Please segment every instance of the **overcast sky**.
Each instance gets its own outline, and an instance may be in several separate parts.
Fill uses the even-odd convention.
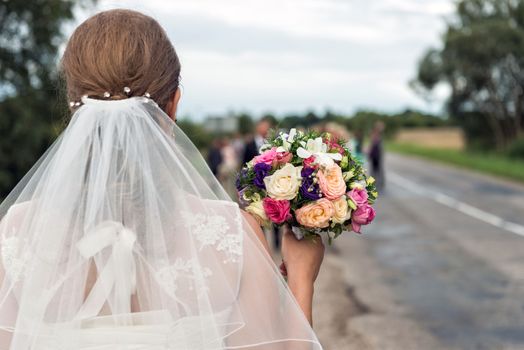
[[[203,0],[141,1],[137,0],[113,1],[101,0],[97,10],[125,7],[141,11],[158,19],[172,40],[182,62],[183,99],[180,108],[180,116],[189,115],[200,119],[209,114],[218,114],[228,111],[249,111],[258,115],[265,112],[281,114],[305,111],[311,109],[322,112],[328,108],[337,112],[350,113],[360,108],[394,112],[410,107],[433,111],[441,110],[441,102],[428,104],[411,91],[407,83],[416,74],[416,63],[427,48],[439,44],[439,38],[444,30],[444,19],[453,13],[453,0]],[[442,101],[446,91],[437,93]]]

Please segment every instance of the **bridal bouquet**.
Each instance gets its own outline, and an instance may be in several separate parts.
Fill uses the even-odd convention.
[[[352,231],[361,233],[361,226],[371,223],[375,217],[375,211],[372,206],[377,197],[374,179],[366,175],[361,164],[355,160],[343,141],[335,139],[328,133],[304,132],[291,129],[289,133],[280,133],[266,142],[261,149],[261,153],[243,166],[237,178],[237,189],[241,206],[250,213],[263,225],[268,225],[272,222],[277,225],[289,224],[297,239],[323,233],[328,235],[330,241],[344,232]]]

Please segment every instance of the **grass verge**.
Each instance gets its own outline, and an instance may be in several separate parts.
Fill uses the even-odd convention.
[[[490,153],[479,153],[453,150],[443,149],[433,149],[409,144],[387,143],[386,150],[392,152],[416,156],[458,166],[461,167],[518,181],[524,183],[524,161],[510,158],[502,155]]]

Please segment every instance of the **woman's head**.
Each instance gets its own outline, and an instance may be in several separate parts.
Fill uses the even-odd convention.
[[[174,114],[179,93],[175,94],[178,90],[180,73],[180,62],[173,46],[164,31],[156,20],[141,13],[129,10],[112,10],[99,13],[85,21],[75,30],[68,43],[61,62],[61,71],[66,81],[68,100],[79,101],[82,95],[86,95],[96,98],[103,98],[105,92],[109,92],[112,99],[121,99],[130,96],[141,96],[148,92],[162,109],[169,114]],[[127,95],[123,87],[128,87],[130,91]]]

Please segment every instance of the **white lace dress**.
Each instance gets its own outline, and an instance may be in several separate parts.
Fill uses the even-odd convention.
[[[227,334],[227,328],[235,325],[230,320],[236,298],[226,292],[213,300],[219,311],[206,316],[191,316],[193,306],[182,301],[177,294],[191,293],[205,296],[212,288],[219,291],[224,276],[213,277],[213,264],[217,264],[216,257],[220,257],[221,271],[228,271],[228,280],[238,280],[240,272],[236,264],[242,260],[243,250],[243,225],[240,211],[235,210],[236,214],[233,220],[220,212],[228,212],[236,207],[236,203],[224,201],[206,201],[205,205],[210,209],[207,215],[185,211],[181,212],[182,225],[198,244],[199,252],[213,251],[202,259],[178,257],[172,262],[167,261],[159,262],[155,268],[149,265],[151,277],[162,291],[179,302],[180,306],[187,312],[187,316],[175,319],[169,310],[136,311],[118,315],[104,315],[106,299],[94,299],[104,294],[104,288],[111,288],[117,281],[117,274],[122,273],[118,282],[129,287],[128,291],[123,290],[122,296],[130,305],[137,290],[137,263],[149,264],[145,262],[135,233],[115,221],[105,221],[77,243],[77,248],[87,260],[106,249],[111,250],[111,256],[98,275],[98,279],[82,307],[71,322],[44,324],[31,348],[40,350],[93,349],[114,349],[115,344],[121,349],[216,349],[224,347],[223,339]],[[0,243],[1,267],[10,281],[17,282],[27,274],[32,254],[27,243],[20,241],[16,234],[24,217],[24,212],[30,207],[30,203],[21,203],[11,208],[0,224]],[[214,342],[202,344],[202,334],[210,335],[217,331],[213,326],[218,323],[224,325],[221,334],[217,334]],[[51,293],[59,289],[57,284],[45,292]],[[58,284],[65,283],[61,279]]]

